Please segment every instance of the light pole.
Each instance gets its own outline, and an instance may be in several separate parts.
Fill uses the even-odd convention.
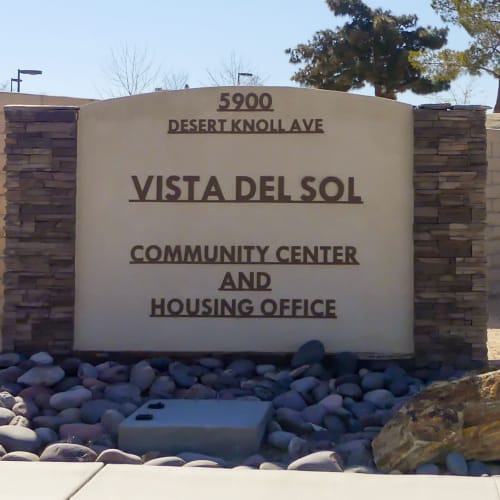
[[[239,87],[240,83],[240,77],[243,76],[248,77],[252,77],[253,75],[252,73],[242,72],[238,72],[237,79],[237,84]]]
[[[43,71],[39,70],[19,69],[17,71],[17,79],[15,78],[11,78],[11,93],[12,91],[12,84],[13,82],[17,82],[17,91],[19,94],[20,90],[21,77],[21,74],[30,75],[41,75]]]

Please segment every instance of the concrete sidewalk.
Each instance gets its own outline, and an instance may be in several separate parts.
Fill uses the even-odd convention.
[[[332,500],[358,500],[370,498],[370,500],[466,500],[474,499],[489,500],[500,500],[500,476],[485,478],[477,478],[446,476],[378,475],[289,471],[266,471],[115,465],[105,465],[98,463],[40,463],[0,462],[1,497],[11,500],[30,499],[50,500],[145,499],[193,500],[199,498],[205,500],[300,500]]]

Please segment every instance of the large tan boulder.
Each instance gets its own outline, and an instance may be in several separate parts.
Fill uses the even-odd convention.
[[[500,460],[500,370],[493,372],[467,377],[452,381],[435,383],[422,391],[408,402],[384,427],[372,443],[375,462],[379,470],[386,472],[396,469],[402,472],[412,472],[418,465],[428,462],[443,462],[449,452],[454,451],[462,453],[466,459],[476,459],[484,461]]]

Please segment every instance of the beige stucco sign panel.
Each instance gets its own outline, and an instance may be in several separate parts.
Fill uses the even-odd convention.
[[[360,353],[401,355],[413,352],[412,175],[412,107],[387,100],[326,91],[265,87],[232,87],[163,92],[101,102],[81,107],[78,131],[76,295],[75,348],[84,350],[233,351],[291,352],[307,339],[321,339],[329,351],[352,350]]]

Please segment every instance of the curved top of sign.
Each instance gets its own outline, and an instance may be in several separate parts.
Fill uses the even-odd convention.
[[[148,102],[183,101],[196,103],[205,96],[218,96],[223,93],[236,94],[255,94],[259,96],[263,94],[270,94],[276,98],[281,97],[307,99],[309,105],[309,100],[318,100],[335,103],[342,102],[353,105],[357,103],[367,106],[393,108],[412,108],[412,105],[385,98],[355,94],[346,92],[308,88],[302,88],[282,86],[223,86],[219,87],[205,87],[174,90],[165,90],[97,101],[84,105],[85,108],[105,107],[126,105],[126,103],[141,102]],[[248,109],[241,109],[238,111],[252,111]],[[229,109],[226,111],[236,111],[236,109]],[[295,101],[294,105],[301,105]],[[268,109],[263,111],[272,111]]]

